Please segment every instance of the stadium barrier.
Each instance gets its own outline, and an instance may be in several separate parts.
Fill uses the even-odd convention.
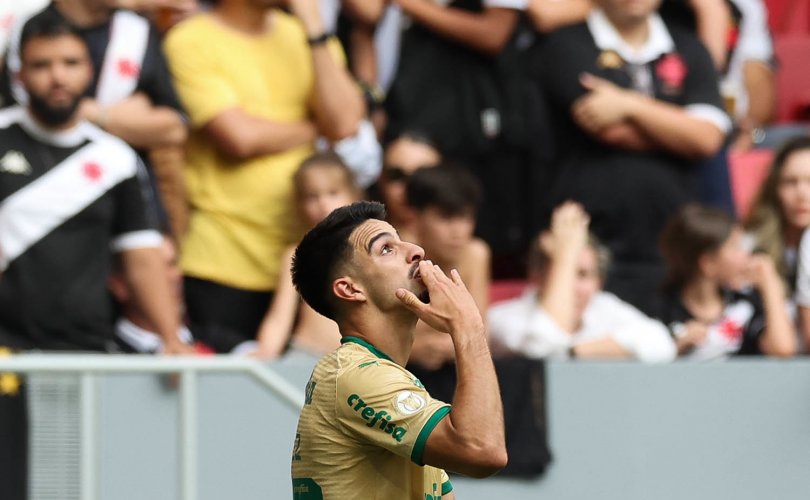
[[[477,480],[452,477],[458,499],[471,500],[498,498],[545,498],[557,500],[760,500],[764,498],[799,500],[807,499],[807,471],[810,467],[810,360],[741,359],[715,363],[677,363],[651,366],[627,362],[547,363],[547,399],[550,444],[555,459],[544,477],[521,480],[500,478]],[[266,365],[252,360],[217,357],[198,359],[127,356],[43,355],[27,354],[0,360],[0,373],[9,370],[28,373],[31,392],[70,379],[74,389],[44,391],[53,400],[43,413],[41,402],[32,401],[33,438],[41,454],[64,455],[58,448],[74,443],[60,434],[81,434],[81,443],[75,447],[76,474],[36,475],[32,489],[52,495],[31,498],[69,500],[283,500],[291,498],[290,458],[298,412],[312,362],[288,359]],[[59,405],[76,406],[78,417],[64,420]],[[66,493],[77,483],[75,497]],[[37,388],[36,377],[46,378]],[[177,373],[177,380],[165,376]]]
[[[70,500],[73,496],[78,500],[93,500],[110,498],[98,494],[100,467],[98,448],[98,383],[100,378],[123,374],[169,375],[161,382],[168,387],[176,387],[176,395],[179,402],[178,435],[180,482],[180,500],[195,500],[200,498],[197,488],[199,481],[197,469],[198,437],[198,377],[202,374],[236,374],[249,375],[282,402],[297,412],[304,403],[303,392],[272,370],[255,360],[218,356],[207,358],[179,357],[162,357],[127,355],[23,354],[0,359],[0,373],[7,372],[26,374],[31,425],[30,466],[30,500]],[[78,472],[78,479],[69,472]]]

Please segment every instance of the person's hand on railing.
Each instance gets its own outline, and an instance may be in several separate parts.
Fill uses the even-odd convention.
[[[184,343],[178,339],[178,340],[171,342],[165,342],[161,351],[161,354],[168,355],[195,355],[198,353],[196,348],[193,345]]]

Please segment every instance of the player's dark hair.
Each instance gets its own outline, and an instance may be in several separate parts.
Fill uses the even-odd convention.
[[[447,165],[442,165],[435,168],[420,169],[414,172],[408,180],[406,189],[408,204],[415,209],[420,211],[430,207],[435,208],[445,215],[454,216],[467,214],[476,210],[481,202],[481,189],[479,181],[473,175],[463,168]]]
[[[332,291],[332,282],[341,268],[351,257],[352,249],[348,240],[351,233],[366,221],[372,219],[385,220],[385,209],[381,203],[361,201],[335,210],[306,234],[295,251],[291,270],[293,283],[304,301],[317,312],[336,321],[338,314],[337,300]]]
[[[55,38],[60,36],[69,35],[77,37],[82,43],[86,43],[78,27],[72,24],[53,9],[48,9],[44,10],[28,19],[23,26],[20,37],[19,46],[19,50],[20,58],[23,58],[25,48],[28,42],[34,38]]]

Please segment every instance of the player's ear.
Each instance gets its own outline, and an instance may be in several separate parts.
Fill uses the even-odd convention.
[[[343,276],[333,280],[332,290],[336,297],[342,300],[353,302],[365,302],[367,299],[363,287],[349,276]]]

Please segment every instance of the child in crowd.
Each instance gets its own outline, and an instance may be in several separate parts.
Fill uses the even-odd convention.
[[[578,358],[602,359],[609,358],[633,358],[648,362],[665,362],[675,358],[675,347],[664,325],[652,319],[612,294],[602,290],[610,259],[609,251],[588,233],[589,217],[580,204],[568,202],[555,208],[550,229],[537,236],[529,253],[529,278],[533,285],[521,297],[494,305],[488,312],[492,347],[495,355],[555,359]]]
[[[419,132],[405,132],[387,144],[384,154],[384,164],[378,184],[380,200],[385,204],[388,220],[399,232],[401,239],[408,241],[413,241],[413,223],[415,215],[408,205],[406,195],[406,186],[408,179],[416,170],[426,167],[433,167],[439,164],[441,160],[441,155],[432,140]]]
[[[257,336],[258,346],[255,356],[265,359],[275,359],[283,353],[289,341],[291,351],[308,354],[315,359],[339,346],[340,336],[336,323],[316,312],[300,300],[292,282],[290,271],[294,249],[294,245],[285,252],[278,287],[270,308],[262,322]],[[361,199],[360,192],[354,182],[351,172],[336,154],[328,152],[314,154],[302,163],[294,177],[294,185],[297,205],[302,219],[308,227],[313,227],[335,209]]]
[[[408,204],[415,216],[411,228],[415,242],[424,248],[425,256],[447,272],[455,268],[459,272],[481,311],[487,311],[490,280],[490,249],[484,241],[473,236],[476,218],[476,210],[481,200],[481,189],[476,178],[464,169],[447,166],[415,170],[408,181],[406,191]],[[430,370],[435,369],[454,358],[452,339],[445,333],[440,333],[420,321],[417,325],[410,361]]]
[[[661,318],[669,327],[678,347],[679,354],[695,360],[717,359],[737,355],[762,354],[783,357],[792,356],[796,350],[796,335],[785,304],[784,287],[773,261],[766,255],[751,255],[746,247],[743,230],[724,211],[698,205],[688,205],[669,222],[661,236],[661,251],[667,266],[667,275],[664,287],[666,302]]]

